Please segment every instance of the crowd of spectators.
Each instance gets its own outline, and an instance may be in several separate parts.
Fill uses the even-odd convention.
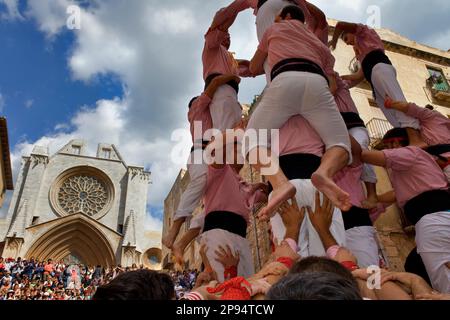
[[[38,261],[32,258],[28,260],[20,259],[4,258],[0,257],[0,300],[91,300],[95,293],[98,287],[108,284],[120,274],[132,271],[145,269],[143,265],[139,267],[135,264],[130,267],[123,268],[121,265],[111,268],[105,268],[101,266],[88,266],[81,264],[67,264],[61,261],[56,262],[52,260],[42,261]],[[174,272],[170,274],[173,280],[177,294],[181,297],[187,292],[191,290],[195,282],[197,272],[189,270],[184,272]]]

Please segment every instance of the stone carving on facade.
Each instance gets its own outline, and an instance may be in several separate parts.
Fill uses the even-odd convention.
[[[61,174],[55,181],[50,190],[50,201],[54,209],[59,215],[63,216],[81,213],[96,219],[100,218],[106,214],[112,206],[114,195],[114,188],[113,184],[107,175],[101,171],[91,167],[74,167]]]
[[[44,165],[44,166],[48,164],[49,159],[48,156],[38,155],[33,155],[32,154],[31,159],[33,166]]]
[[[103,183],[94,177],[84,176],[72,176],[63,182],[58,193],[58,201],[62,209],[68,214],[82,213],[90,216],[94,216],[100,212],[108,203],[108,193]]]

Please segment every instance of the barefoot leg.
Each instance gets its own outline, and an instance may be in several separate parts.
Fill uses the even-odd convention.
[[[200,228],[195,228],[197,229],[191,229],[186,232],[179,241],[178,241],[174,244],[172,249],[172,253],[175,259],[175,262],[180,265],[183,265],[184,261],[184,252],[187,246],[199,235],[201,230]]]
[[[174,243],[183,224],[185,220],[185,218],[181,218],[174,221],[168,232],[162,239],[162,244],[166,246],[167,248],[172,249]]]
[[[347,211],[351,208],[350,195],[337,186],[333,180],[334,175],[348,164],[349,155],[345,149],[340,147],[333,147],[326,151],[323,157],[319,168],[312,176],[312,182],[315,187],[329,198],[335,206],[343,211]]]
[[[254,167],[258,171],[268,179],[273,188],[272,196],[267,205],[264,209],[262,209],[258,216],[261,220],[266,220],[272,217],[283,203],[294,197],[296,193],[296,189],[288,180],[279,166],[278,159],[268,149],[262,150],[262,148],[256,148],[250,151],[250,162]]]

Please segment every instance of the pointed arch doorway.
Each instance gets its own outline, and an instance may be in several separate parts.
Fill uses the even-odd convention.
[[[63,223],[51,229],[34,242],[26,254],[27,259],[34,258],[40,261],[45,261],[49,259],[56,261],[62,261],[67,259],[75,261],[91,266],[100,265],[106,267],[115,266],[115,255],[108,241],[101,231],[88,221],[82,218],[78,218]]]

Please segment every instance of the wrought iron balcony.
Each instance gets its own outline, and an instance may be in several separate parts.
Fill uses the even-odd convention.
[[[382,146],[381,142],[383,137],[387,132],[393,128],[393,127],[387,120],[376,118],[371,119],[366,125],[369,133],[370,139],[371,147],[375,149],[380,149]]]
[[[447,82],[447,81],[444,77],[440,76],[429,76],[431,77],[427,79],[427,86],[430,91],[435,99],[443,101],[450,102],[450,87]]]

